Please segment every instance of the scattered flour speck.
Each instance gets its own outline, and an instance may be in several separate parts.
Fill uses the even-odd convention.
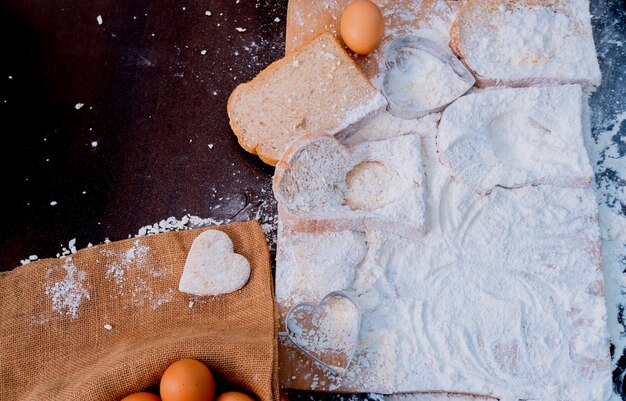
[[[70,252],[73,254],[74,252],[75,254],[77,250],[75,244],[76,246],[76,238],[74,238],[70,240],[68,245],[69,245]]]
[[[87,273],[79,270],[73,263],[72,258],[68,257],[64,265],[60,268],[48,268],[45,273],[48,282],[44,289],[45,294],[49,297],[52,303],[52,309],[62,315],[77,318],[79,309],[84,299],[90,300],[90,295],[89,291],[84,284],[87,278]],[[53,277],[63,270],[65,271],[65,277],[59,281],[53,281]]]

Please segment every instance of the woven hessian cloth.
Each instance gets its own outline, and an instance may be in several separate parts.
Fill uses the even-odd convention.
[[[256,221],[212,227],[228,234],[234,243],[235,251],[248,259],[252,270],[249,282],[240,291],[217,297],[195,297],[178,291],[178,284],[188,251],[195,237],[205,229],[168,233],[110,243],[84,249],[64,258],[40,260],[0,274],[0,401],[38,401],[116,401],[131,393],[158,384],[162,373],[174,361],[188,357],[200,360],[228,382],[228,386],[251,394],[259,401],[278,401],[276,324],[270,258],[264,234]],[[75,294],[80,298],[80,306],[75,308]],[[58,297],[58,292],[71,295]],[[79,288],[72,287],[78,281]]]

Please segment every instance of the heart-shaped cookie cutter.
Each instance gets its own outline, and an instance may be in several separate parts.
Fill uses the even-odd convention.
[[[361,325],[362,314],[359,306],[349,291],[334,291],[327,294],[319,303],[309,302],[302,302],[297,304],[290,308],[285,318],[285,323],[286,331],[279,334],[287,337],[296,348],[323,367],[337,374],[343,373],[349,366],[355,354],[358,343]],[[299,310],[307,308],[314,310],[319,310],[333,298],[338,298],[346,300],[353,306],[356,312],[356,330],[354,342],[354,346],[350,349],[346,350],[343,361],[338,361],[329,353],[325,359],[323,354],[319,354],[303,345],[294,336],[293,330],[294,325],[290,325],[294,314]]]
[[[451,51],[426,38],[412,35],[397,37],[390,43],[385,52],[385,65],[386,69],[382,87],[382,92],[388,102],[387,110],[393,115],[399,118],[406,119],[414,119],[422,117],[429,114],[441,111],[451,103],[472,88],[475,83],[475,78]],[[433,56],[437,59],[451,67],[460,78],[467,83],[467,88],[455,98],[451,99],[442,104],[430,109],[418,109],[403,105],[395,101],[393,97],[387,93],[388,76],[390,69],[395,67],[398,62],[398,57],[402,49],[413,49],[426,52]]]

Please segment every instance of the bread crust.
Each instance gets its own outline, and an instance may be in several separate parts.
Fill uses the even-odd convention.
[[[258,149],[261,144],[259,143],[252,145],[249,144],[245,141],[244,136],[241,132],[235,121],[232,117],[233,113],[233,104],[238,92],[246,85],[250,83],[244,83],[236,87],[230,95],[227,102],[227,112],[229,116],[229,124],[232,130],[235,135],[240,146],[249,153],[257,155],[263,162],[274,167],[278,161],[277,159],[263,153]]]

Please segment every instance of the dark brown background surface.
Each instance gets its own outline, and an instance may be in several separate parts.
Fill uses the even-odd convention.
[[[53,257],[75,237],[77,249],[92,243],[125,238],[143,226],[173,215],[179,219],[187,213],[221,220],[233,216],[247,204],[253,208],[261,205],[272,217],[275,213],[271,199],[271,169],[240,148],[229,128],[225,102],[235,85],[250,79],[272,61],[281,57],[284,51],[284,23],[287,1],[127,1],[93,0],[33,1],[7,0],[0,10],[0,146],[2,150],[0,191],[3,201],[2,231],[0,235],[0,270],[9,270],[33,253],[41,257]],[[97,16],[102,15],[102,26],[97,23]],[[85,103],[78,111],[74,106],[78,103]]]
[[[75,237],[77,248],[134,235],[142,227],[172,216],[196,215],[220,220],[244,220],[257,217],[270,228],[276,212],[271,192],[272,169],[239,148],[229,127],[226,106],[228,95],[238,83],[249,80],[271,62],[283,55],[287,0],[207,0],[199,1],[129,0],[0,0],[0,197],[2,208],[0,220],[0,271],[12,269],[31,254],[52,258]],[[604,84],[590,99],[593,135],[607,130],[626,105],[626,0],[595,0],[591,2],[595,38]],[[618,366],[614,372],[615,390],[623,394],[626,350],[611,349]],[[624,171],[605,170],[595,175],[599,184],[626,187]],[[626,153],[622,138],[626,135],[626,122],[616,129],[615,141],[622,156]],[[626,213],[624,199],[606,199],[611,204]],[[309,401],[307,393],[292,394],[293,400]],[[622,307],[616,318],[622,327],[625,321]],[[102,15],[103,25],[98,24],[97,15]],[[74,106],[78,103],[85,103],[78,111]]]

